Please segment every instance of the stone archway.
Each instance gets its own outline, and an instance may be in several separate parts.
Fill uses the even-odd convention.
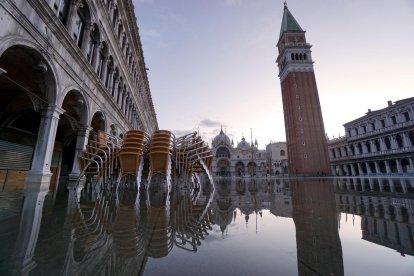
[[[248,174],[251,176],[255,176],[256,174],[257,166],[255,162],[249,162],[247,166],[248,170]]]
[[[245,167],[243,163],[241,162],[237,162],[235,166],[235,170],[236,176],[240,177],[244,176],[245,172]]]
[[[101,131],[106,132],[106,122],[104,114],[100,111],[96,111],[92,117],[91,123],[90,125],[93,130],[97,131]]]
[[[46,60],[43,54],[28,43],[24,45],[12,45],[4,50],[0,57],[0,141],[3,145],[0,156],[9,158],[0,158],[1,167],[10,172],[9,176],[20,178],[17,186],[6,188],[11,190],[23,189],[25,180],[30,180],[38,184],[45,183],[42,189],[46,189],[50,179],[51,145],[55,138],[56,125],[61,111],[55,104],[57,96],[56,76],[52,67]],[[8,38],[5,43],[10,45],[12,40]],[[32,172],[32,177],[24,178]]]
[[[65,188],[71,179],[72,178],[76,179],[79,174],[79,167],[76,159],[77,155],[84,147],[86,143],[90,128],[87,127],[88,117],[88,107],[87,102],[82,93],[77,90],[70,90],[65,96],[62,103],[62,107],[65,111],[60,120],[57,131],[55,145],[54,158],[58,159],[60,164],[56,169],[59,172],[58,191],[61,194],[65,192]]]

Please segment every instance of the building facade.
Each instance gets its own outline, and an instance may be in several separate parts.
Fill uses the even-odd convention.
[[[214,157],[212,164],[212,170],[213,176],[240,177],[251,176],[249,177],[258,176],[265,176],[270,173],[270,167],[271,153],[266,150],[259,150],[257,144],[257,140],[254,145],[253,142],[248,143],[243,136],[241,141],[235,148],[232,140],[221,130],[219,134],[212,140],[212,149]]]
[[[267,145],[266,146],[266,150],[271,153],[271,159],[269,163],[271,164],[271,174],[278,175],[283,175],[288,173],[288,165],[287,146],[286,142],[271,142]]]
[[[285,124],[287,147],[289,158],[289,173],[296,175],[311,175],[330,174],[329,161],[324,126],[314,71],[311,53],[311,45],[306,41],[305,32],[300,26],[291,13],[285,3],[284,11],[279,39],[277,45],[279,53],[277,60],[281,85]]]
[[[141,129],[151,133],[158,128],[156,116],[150,92],[141,43],[132,1],[104,0],[100,1],[84,0],[6,0],[0,2],[1,24],[0,35],[0,191],[11,191],[22,187],[13,186],[13,181],[26,179],[25,189],[47,192],[56,190],[59,182],[75,179],[79,173],[76,157],[77,153],[84,148],[91,131],[102,131],[119,137],[129,129]]]
[[[345,136],[330,140],[328,143],[332,171],[335,175],[342,176],[368,175],[383,174],[414,174],[414,97],[397,101],[393,103],[389,101],[388,106],[380,110],[372,111],[369,109],[366,115],[344,124],[345,130]]]

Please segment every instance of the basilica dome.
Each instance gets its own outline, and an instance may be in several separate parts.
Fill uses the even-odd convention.
[[[225,144],[230,145],[231,143],[229,137],[224,133],[222,129],[221,129],[220,133],[213,139],[213,146],[215,146],[215,147],[221,144]]]
[[[248,142],[246,142],[244,137],[243,137],[241,142],[238,143],[237,148],[238,149],[242,150],[246,150],[251,149],[251,148]]]

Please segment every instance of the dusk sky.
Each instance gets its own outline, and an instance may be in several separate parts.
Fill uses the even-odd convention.
[[[234,142],[240,141],[243,133],[249,142],[251,127],[253,130],[253,139],[257,138],[260,149],[271,141],[286,141],[285,135],[281,92],[276,60],[278,54],[276,44],[278,40],[283,12],[283,0],[134,0],[152,95],[160,129],[174,130],[177,136],[199,129],[202,136],[209,141],[219,132],[221,124]],[[326,132],[330,138],[345,134],[343,124],[364,115],[368,109],[376,110],[386,107],[388,100],[395,101],[414,96],[413,82],[414,78],[414,0],[289,0],[287,6],[306,33],[307,40],[312,46],[315,72]]]

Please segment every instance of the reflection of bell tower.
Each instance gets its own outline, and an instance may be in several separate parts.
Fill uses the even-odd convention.
[[[281,85],[287,145],[289,160],[289,170],[291,174],[308,175],[315,175],[321,173],[330,174],[330,170],[327,145],[322,115],[311,54],[311,45],[306,42],[305,33],[293,16],[287,7],[286,1],[284,11],[279,39],[277,45],[279,52],[277,60]]]
[[[334,188],[333,184],[325,181],[317,180],[291,180],[293,208],[293,218],[296,229],[297,257],[298,261],[298,274],[302,276],[305,275],[344,275],[342,249],[338,231],[338,226],[335,201]]]

